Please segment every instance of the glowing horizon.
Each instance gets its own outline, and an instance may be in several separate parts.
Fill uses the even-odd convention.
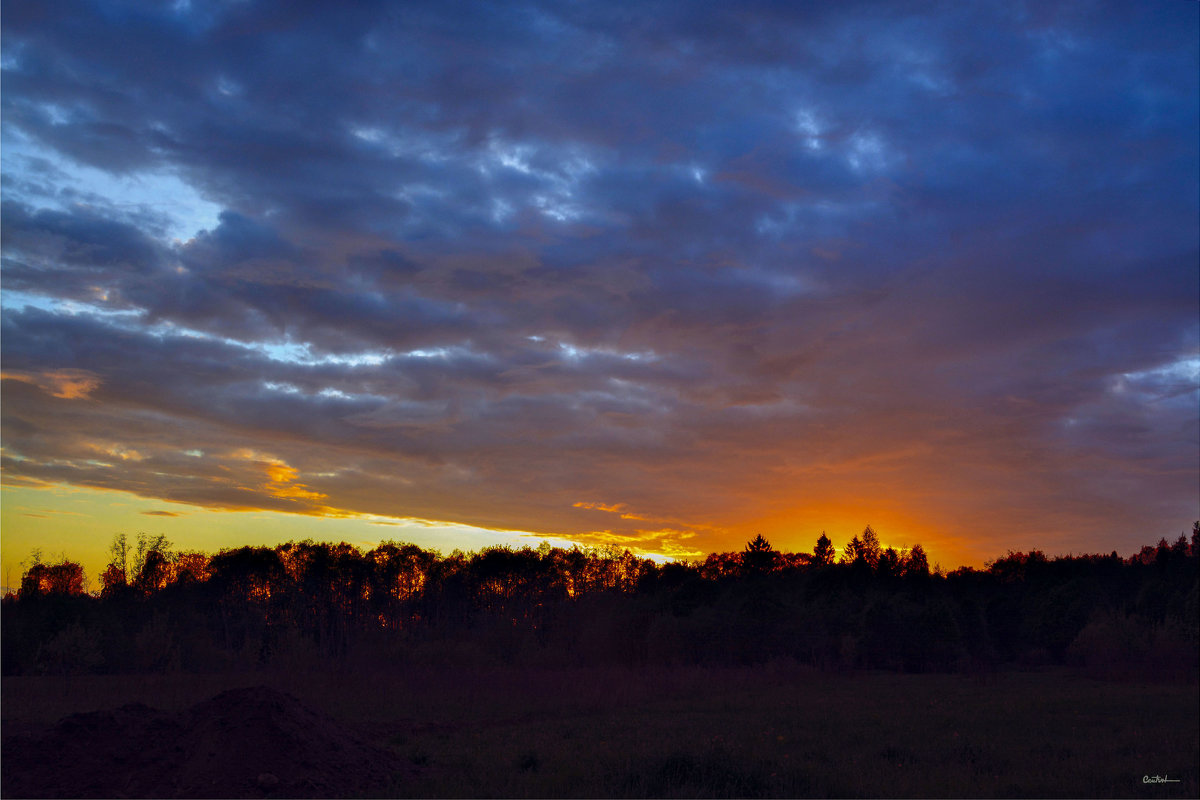
[[[98,590],[98,578],[109,560],[109,547],[115,535],[123,533],[132,541],[138,534],[165,535],[176,551],[199,551],[211,555],[224,549],[245,546],[273,546],[290,541],[347,542],[366,551],[388,540],[409,543],[445,554],[455,550],[471,552],[494,546],[537,548],[543,542],[559,548],[616,546],[659,562],[676,559],[703,560],[710,552],[698,551],[665,553],[654,549],[655,531],[648,531],[642,539],[597,530],[571,539],[544,532],[490,529],[433,520],[392,518],[346,512],[308,515],[273,511],[219,509],[143,497],[123,490],[65,486],[18,487],[0,486],[0,522],[6,534],[0,542],[0,571],[6,588],[15,589],[35,547],[47,563],[66,558],[83,565],[91,590]],[[839,557],[852,537],[860,535],[868,524],[880,535],[882,548],[892,547],[901,553],[920,543],[933,564],[949,571],[961,566],[979,568],[1004,552],[974,552],[935,535],[922,537],[911,527],[855,523],[852,515],[842,517],[830,512],[826,526],[801,531],[786,527],[793,523],[763,521],[764,536],[780,552],[811,552],[819,535],[829,536]],[[747,539],[714,552],[739,551],[755,534],[745,534]],[[625,509],[605,506],[597,510],[621,514]],[[1153,544],[1157,539],[1148,538],[1141,544]],[[1009,549],[1039,549],[1034,545]],[[955,553],[969,554],[956,561]]]

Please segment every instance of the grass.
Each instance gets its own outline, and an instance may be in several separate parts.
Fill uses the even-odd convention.
[[[955,675],[827,674],[785,664],[760,669],[419,669],[192,676],[45,678],[7,678],[2,682],[4,730],[46,724],[68,713],[135,701],[178,710],[230,687],[264,683],[287,691],[404,755],[419,773],[391,788],[396,796],[451,797],[1196,797],[1200,772],[1200,696],[1197,686],[1099,682],[1058,671],[997,673],[983,680]],[[1145,784],[1142,776],[1177,778],[1179,783]]]

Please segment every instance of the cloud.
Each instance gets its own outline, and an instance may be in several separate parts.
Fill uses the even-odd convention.
[[[6,13],[3,71],[4,480],[66,482],[217,508],[415,517],[700,553],[764,529],[783,546],[808,546],[822,528],[888,522],[966,559],[1021,545],[1080,550],[1130,547],[1197,516],[1196,375],[1191,372],[1198,347],[1196,6],[1125,6],[1090,15],[1074,4],[880,7],[876,4],[711,6],[659,3],[638,18],[604,4],[529,3],[455,11],[441,4],[362,4],[347,12],[269,2],[140,8],[76,2],[36,15]]]
[[[35,373],[17,372],[0,372],[0,380],[12,380],[34,385],[54,398],[67,399],[84,399],[97,389],[101,382],[98,376],[85,370],[75,369],[64,369],[53,371],[44,371]]]

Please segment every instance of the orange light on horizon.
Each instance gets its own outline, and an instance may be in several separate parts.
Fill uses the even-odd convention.
[[[855,536],[861,537],[868,525],[877,534],[882,549],[892,548],[901,554],[919,543],[926,553],[931,565],[940,564],[952,569],[961,566],[980,566],[993,555],[983,550],[983,543],[968,541],[916,516],[879,503],[858,507],[827,504],[808,506],[801,511],[791,510],[756,520],[757,525],[745,529],[760,532],[780,551],[811,552],[822,532],[830,539],[839,556],[845,551],[846,544]]]

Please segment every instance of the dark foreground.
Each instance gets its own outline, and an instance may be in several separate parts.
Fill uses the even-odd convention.
[[[8,677],[3,680],[3,796],[33,796],[794,797],[1196,797],[1200,790],[1200,694],[1196,685],[1102,682],[1061,671],[1009,672],[981,675],[829,674],[785,663],[756,668],[511,670],[473,668],[165,676]]]

